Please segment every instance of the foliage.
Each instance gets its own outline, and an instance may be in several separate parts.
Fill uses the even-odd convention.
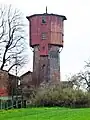
[[[59,85],[52,87],[49,86],[49,87],[45,89],[46,88],[40,88],[38,89],[36,94],[34,98],[33,97],[31,101],[31,105],[38,106],[57,106],[72,107],[89,107],[90,105],[90,93],[86,92],[84,92],[81,90],[74,89],[69,87],[67,88],[63,88]]]
[[[71,74],[69,78],[68,76],[68,81],[71,81],[74,86],[75,84],[76,89],[83,89],[87,91],[90,91],[90,60],[86,61],[85,62],[84,70],[72,75]]]
[[[72,84],[76,86],[76,89],[83,89],[89,91],[90,89],[90,77],[89,73],[90,75],[89,71],[84,71],[82,72],[81,70],[80,72],[73,75],[68,78],[68,80],[72,82]]]

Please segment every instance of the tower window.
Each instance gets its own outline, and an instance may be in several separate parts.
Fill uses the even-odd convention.
[[[45,65],[44,63],[42,66],[42,70],[45,66]]]
[[[46,16],[42,16],[42,23],[46,23]]]
[[[45,50],[45,46],[43,46],[42,49]]]
[[[47,38],[47,33],[43,32],[45,33],[42,33],[42,40],[46,40]]]

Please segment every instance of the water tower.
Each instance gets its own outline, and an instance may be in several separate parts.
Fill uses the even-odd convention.
[[[29,21],[29,33],[30,39],[29,37],[30,44],[30,48],[31,46],[34,50],[33,55],[33,80],[34,84],[39,85],[43,82],[54,82],[52,81],[59,82],[60,80],[60,49],[63,48],[64,39],[63,41],[64,34],[64,20],[66,20],[66,17],[62,15],[52,14],[47,13],[47,7],[46,9],[46,13],[42,14],[35,14],[27,17],[27,18]]]

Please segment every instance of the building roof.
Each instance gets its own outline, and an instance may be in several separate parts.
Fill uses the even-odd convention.
[[[35,16],[42,16],[44,15],[49,16],[53,16],[62,17],[64,19],[62,20],[67,20],[66,16],[56,14],[50,13],[52,14],[45,13],[43,14],[34,14],[30,16],[25,17],[29,20],[29,18],[31,18]]]
[[[21,77],[25,76],[26,75],[31,73],[32,75],[32,73],[33,72],[29,71],[20,76]]]

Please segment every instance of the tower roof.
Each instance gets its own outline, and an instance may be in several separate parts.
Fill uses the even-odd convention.
[[[64,19],[62,20],[67,20],[66,16],[62,15],[55,14],[51,13],[52,14],[45,13],[43,14],[34,14],[30,16],[25,17],[29,20],[29,18],[31,18],[37,16],[43,16],[44,15],[49,16],[53,16],[62,17]]]

